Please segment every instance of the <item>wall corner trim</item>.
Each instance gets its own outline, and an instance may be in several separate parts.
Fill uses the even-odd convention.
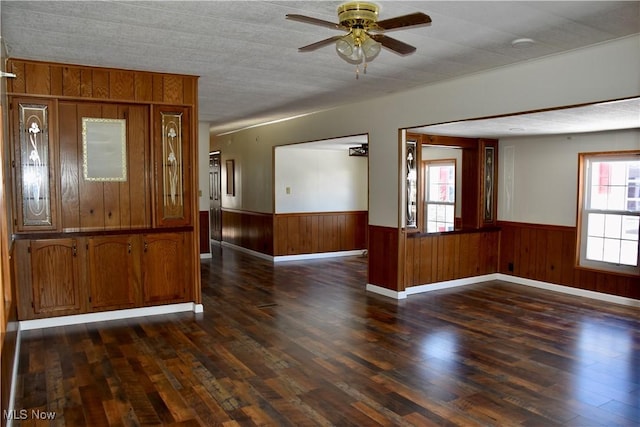
[[[407,291],[396,291],[386,288],[371,284],[366,284],[366,291],[367,291],[388,297],[394,299],[398,300],[402,300],[407,298]]]

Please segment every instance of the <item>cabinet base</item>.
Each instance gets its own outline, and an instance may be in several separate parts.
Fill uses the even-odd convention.
[[[146,316],[158,315],[191,311],[198,314],[203,312],[203,305],[192,302],[185,303],[171,304],[147,307],[99,312],[75,315],[46,318],[44,319],[24,320],[19,322],[19,331],[29,330],[71,325],[102,321],[114,320]]]

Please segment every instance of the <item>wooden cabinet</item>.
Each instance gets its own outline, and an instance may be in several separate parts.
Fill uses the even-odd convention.
[[[81,303],[78,267],[77,244],[76,239],[65,239],[32,240],[29,245],[31,274],[32,302],[33,313],[37,315],[44,314],[54,315],[67,314],[76,314],[84,307]]]
[[[186,270],[184,260],[184,251],[185,241],[183,233],[164,233],[144,235],[142,262],[143,282],[143,300],[144,304],[163,302],[168,303],[183,300],[186,295]]]
[[[200,300],[199,252],[195,237],[198,233],[197,208],[197,151],[191,146],[197,139],[197,128],[192,117],[197,110],[197,77],[80,66],[14,59],[9,59],[6,67],[17,76],[7,83],[7,95],[11,108],[10,133],[12,142],[11,157],[13,190],[11,196],[15,238],[13,264],[16,280],[18,318],[23,320],[156,305]],[[120,142],[105,150],[104,141]],[[115,167],[105,172],[107,162]]]
[[[192,277],[190,271],[192,267],[189,255],[191,239],[188,232],[160,232],[158,233],[91,236],[79,236],[75,238],[58,238],[30,240],[23,239],[17,240],[14,261],[18,276],[18,313],[21,320],[148,306],[163,304],[186,302],[192,295],[190,289]]]
[[[88,255],[89,301],[91,309],[112,309],[133,307],[136,303],[136,297],[138,285],[139,267],[137,246],[137,240],[132,236],[106,236],[90,238],[87,243]]]

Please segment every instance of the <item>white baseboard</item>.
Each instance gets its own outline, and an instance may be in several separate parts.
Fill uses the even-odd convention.
[[[407,298],[407,291],[396,291],[386,288],[371,284],[366,284],[366,291],[367,291],[398,300],[402,300]]]
[[[361,255],[367,251],[365,250],[359,250],[345,251],[329,252],[293,255],[277,256],[273,256],[259,252],[236,245],[226,242],[221,242],[221,246],[226,247],[243,252],[256,257],[270,261],[275,263],[278,262],[298,260],[305,260],[327,258],[349,256]]]
[[[249,249],[233,244],[224,241],[220,243],[222,247],[226,247],[243,252],[256,257],[270,261],[273,261],[273,256]]]
[[[274,262],[290,261],[297,260],[302,260],[317,259],[338,257],[351,256],[362,255],[367,251],[362,249],[360,250],[341,251],[304,254],[293,255],[277,256],[273,257]]]
[[[640,307],[640,300],[587,290],[561,285],[554,284],[520,277],[503,274],[498,274],[498,280],[501,280],[522,285],[529,286],[552,291],[583,297],[634,307]]]
[[[486,275],[457,279],[429,284],[410,287],[406,288],[407,295],[422,293],[468,285],[494,280],[499,280],[496,273],[495,273]]]
[[[99,312],[82,314],[21,321],[19,323],[19,330],[28,330],[79,324],[94,322],[114,320],[147,316],[184,312],[191,311],[195,313],[203,313],[203,305],[191,302],[185,303],[171,304],[147,307]]]
[[[395,299],[405,299],[410,295],[429,292],[473,284],[497,279],[497,274],[490,274],[488,275],[478,276],[459,279],[409,287],[402,291],[396,291],[375,285],[369,284],[366,285],[366,290],[375,293]]]
[[[210,259],[212,258],[212,254],[210,252],[208,253],[201,253],[200,255],[200,259]]]
[[[640,307],[640,300],[576,288],[539,281],[498,273],[453,280],[409,287],[402,291],[396,291],[368,283],[365,290],[398,300],[406,299],[410,295],[469,285],[494,280],[499,280],[516,284],[533,287],[583,297],[624,305],[635,307]]]

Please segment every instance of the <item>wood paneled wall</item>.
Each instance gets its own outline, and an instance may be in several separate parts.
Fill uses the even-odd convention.
[[[352,212],[328,212],[306,213],[276,214],[274,218],[274,255],[279,256],[299,254],[334,252],[367,249],[367,233],[368,211],[354,211]]]
[[[60,99],[64,98],[119,101],[128,101],[140,103],[157,103],[191,105],[197,105],[197,78],[190,76],[91,67],[75,65],[57,64],[26,60],[11,59],[8,64],[8,71],[16,74],[16,78],[8,80],[8,93],[50,96]]]
[[[149,150],[149,107],[142,105],[127,105],[67,102],[59,102],[60,136],[60,185],[62,229],[67,231],[151,227],[150,205]],[[127,119],[127,149],[128,179],[123,182],[111,182],[89,181],[82,179],[83,170],[82,151],[82,117],[119,119],[123,118]]]
[[[399,233],[398,228],[369,225],[368,230],[369,247],[368,254],[369,267],[368,280],[370,284],[390,289],[395,291],[404,290],[399,281],[399,258],[398,254],[399,242]]]
[[[576,257],[577,229],[573,227],[552,226],[509,222],[500,222],[501,230],[499,272],[506,274],[555,284],[631,298],[640,299],[640,278],[606,273],[576,268]]]
[[[199,211],[199,226],[200,224],[199,232],[199,236],[200,254],[205,254],[210,253],[210,240],[211,242],[209,223],[209,211]]]
[[[489,274],[497,272],[498,264],[499,229],[495,229],[445,233],[429,235],[424,234],[414,235],[409,235],[406,240],[405,259],[405,282],[407,287]]]
[[[222,211],[222,221],[223,225],[222,236],[223,241],[241,247],[269,255],[273,255],[273,215],[269,213],[262,213],[224,209]]]

